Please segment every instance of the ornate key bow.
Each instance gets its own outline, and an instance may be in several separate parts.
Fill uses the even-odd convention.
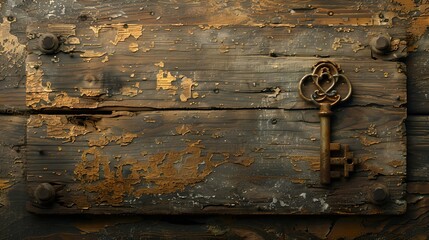
[[[328,103],[332,106],[340,102],[344,102],[350,98],[352,93],[352,86],[350,82],[346,76],[342,74],[342,71],[338,65],[330,61],[322,61],[313,66],[313,73],[305,75],[299,82],[299,93],[301,97],[308,102],[312,102],[319,106],[323,103]],[[312,94],[308,97],[304,94],[303,90],[306,83],[311,81],[316,88]],[[347,93],[344,97],[340,95],[336,88],[340,82],[346,84],[347,91],[345,92]]]

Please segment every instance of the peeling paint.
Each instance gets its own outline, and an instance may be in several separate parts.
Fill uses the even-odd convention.
[[[186,134],[191,132],[191,125],[183,124],[181,125],[177,127],[176,126],[176,130],[177,134],[182,135],[186,135]]]
[[[359,52],[357,51],[362,50],[365,48],[359,41],[348,37],[342,38],[335,37],[333,42],[332,45],[332,49],[336,51],[338,48],[342,48],[343,45],[341,44],[346,43],[351,44],[351,45],[353,52]]]
[[[7,17],[3,17],[3,21],[0,25],[0,55],[4,55],[7,59],[7,63],[1,63],[6,65],[10,68],[14,68],[18,66],[24,61],[25,53],[25,45],[19,43],[18,38],[14,35],[10,33],[11,26],[11,22],[7,20]]]
[[[125,133],[119,136],[113,135],[108,134],[107,136],[103,133],[102,137],[96,138],[92,138],[88,139],[88,145],[91,147],[95,146],[102,147],[102,148],[107,145],[111,142],[114,142],[119,145],[124,146],[125,146],[131,143],[134,139],[138,137],[138,135],[134,133]]]
[[[85,89],[81,88],[79,91],[81,92],[81,96],[93,97],[97,97],[102,95],[105,93],[100,89]]]
[[[115,29],[116,31],[116,35],[114,40],[109,42],[115,45],[116,45],[120,42],[124,42],[127,38],[131,37],[131,36],[137,39],[142,35],[142,32],[143,26],[139,24],[104,24],[106,25],[91,26],[90,28],[94,33],[96,37],[98,37],[102,29]]]
[[[126,196],[138,197],[148,194],[164,194],[184,190],[185,186],[190,186],[202,181],[217,167],[224,164],[229,163],[239,164],[245,166],[249,166],[255,161],[242,156],[241,152],[232,154],[224,154],[212,152],[203,153],[204,147],[200,140],[189,144],[186,148],[180,151],[162,152],[151,155],[142,155],[143,159],[122,158],[118,161],[112,162],[109,155],[105,155],[101,149],[93,146],[86,150],[82,154],[82,160],[77,165],[74,171],[76,179],[81,182],[81,188],[87,192],[96,194],[87,196],[97,203],[104,202],[114,205],[120,205]],[[122,175],[124,166],[130,166],[130,173],[126,176]],[[222,159],[213,160],[214,156],[222,157]],[[201,170],[201,163],[204,167]],[[110,164],[114,165],[113,169]],[[103,174],[100,175],[101,170]]]
[[[359,139],[362,145],[366,146],[370,146],[376,144],[381,143],[381,140],[377,138],[373,137],[365,136],[360,135],[362,136],[359,136]]]
[[[313,171],[320,171],[320,162],[319,157],[311,156],[310,156],[290,155],[288,156],[287,156],[290,160],[291,164],[293,165],[293,169],[298,172],[302,172],[302,169],[298,168],[297,166],[297,162],[302,162],[300,161],[308,162],[309,164],[310,169]]]
[[[42,63],[40,61],[36,62],[27,62],[26,67],[26,105],[35,109],[37,105],[42,102],[42,101],[46,103],[50,102],[49,97],[49,93],[52,92],[50,83],[46,83],[46,85],[43,85],[42,80],[43,75],[43,71],[41,68]]]
[[[121,93],[123,96],[127,96],[132,97],[139,95],[138,94],[143,92],[143,91],[139,89],[140,83],[138,82],[132,86],[128,86],[124,87],[121,89]]]
[[[30,115],[29,119],[27,124],[29,128],[38,128],[44,125],[46,126],[46,136],[49,138],[62,139],[66,142],[74,142],[78,136],[85,135],[93,131],[93,129],[90,129],[89,126],[81,125],[74,124],[67,120],[66,116],[56,115]]]
[[[193,87],[197,85],[192,79],[185,77],[184,76],[181,80],[181,88],[182,92],[180,95],[180,99],[182,102],[186,102],[188,99],[192,98],[196,98],[200,95],[196,92],[192,92],[193,88]]]
[[[156,63],[154,65],[159,67],[162,68],[165,66],[164,62],[160,61],[162,62]]]
[[[176,77],[175,77],[168,71],[159,70],[158,74],[157,75],[157,84],[156,89],[159,90],[163,89],[164,90],[170,90],[171,93],[174,94],[176,93],[177,87],[172,85],[172,81],[176,81]]]
[[[106,52],[99,52],[92,50],[87,50],[81,54],[80,53],[80,57],[85,58],[98,58],[103,56],[106,55]]]
[[[133,42],[134,43],[130,43],[128,47],[129,51],[133,53],[137,52],[139,49],[139,45],[137,43]]]

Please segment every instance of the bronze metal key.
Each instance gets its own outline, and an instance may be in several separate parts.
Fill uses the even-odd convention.
[[[347,100],[351,97],[352,91],[352,85],[346,76],[342,74],[342,71],[338,65],[329,61],[321,61],[314,66],[312,74],[307,74],[300,80],[298,88],[300,96],[306,101],[314,103],[320,107],[319,115],[320,119],[320,176],[321,184],[329,184],[331,180],[331,145],[336,145],[331,142],[331,129],[330,118],[332,114],[331,107]],[[348,176],[348,172],[346,169],[349,169],[348,156],[345,156],[341,159]],[[352,156],[348,152],[348,146],[337,145],[341,148],[347,149],[346,155]],[[345,93],[343,96],[340,92]]]

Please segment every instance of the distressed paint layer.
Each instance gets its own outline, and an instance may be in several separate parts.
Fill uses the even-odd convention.
[[[36,128],[46,126],[46,136],[50,138],[58,139],[62,139],[66,142],[75,142],[76,137],[90,133],[95,129],[89,128],[92,126],[88,125],[88,126],[76,124],[68,120],[66,116],[52,115],[43,115],[31,115],[27,123],[28,127]]]
[[[131,36],[137,39],[142,35],[142,32],[143,26],[139,24],[108,24],[110,25],[105,25],[91,26],[90,28],[94,33],[97,38],[101,32],[105,29],[114,29],[116,30],[116,34],[115,38],[111,43],[115,45],[116,45],[120,42],[124,42],[127,38],[131,37]]]
[[[7,20],[7,17],[3,17],[3,21],[0,25],[0,54],[6,56],[7,64],[1,63],[6,65],[0,68],[8,67],[10,68],[19,67],[19,63],[20,65],[24,59],[25,55],[25,45],[20,43],[19,42],[17,37],[10,33],[11,27],[11,22]]]
[[[183,77],[181,81],[181,88],[182,92],[180,95],[180,99],[182,102],[186,102],[188,99],[192,98],[196,98],[199,96],[198,92],[194,92],[192,91],[195,86],[197,85],[192,79],[185,77]]]
[[[173,86],[172,83],[172,82],[176,81],[176,77],[173,76],[169,71],[159,70],[158,74],[156,75],[157,79],[157,84],[156,89],[159,90],[163,89],[164,90],[170,90],[171,93],[175,94],[176,90],[178,89],[177,86]]]
[[[166,194],[184,190],[186,186],[191,186],[204,180],[217,167],[223,164],[230,163],[239,164],[245,166],[249,166],[254,162],[254,158],[246,158],[240,153],[226,153],[204,152],[204,145],[198,140],[197,142],[189,143],[187,147],[181,151],[162,152],[149,156],[143,154],[142,159],[126,158],[126,157],[114,160],[109,156],[103,153],[102,149],[97,147],[92,147],[86,150],[82,154],[82,160],[77,165],[74,171],[76,179],[81,182],[81,186],[76,190],[83,190],[90,193],[95,193],[87,197],[98,203],[105,202],[112,205],[121,205],[125,197],[134,197],[138,198],[143,195],[152,194]],[[125,166],[129,166],[129,173],[124,175],[123,170]],[[215,155],[222,158],[219,160],[213,160]]]

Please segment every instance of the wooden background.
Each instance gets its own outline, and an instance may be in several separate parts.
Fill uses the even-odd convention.
[[[9,1],[0,5],[2,14],[0,59],[1,63],[0,88],[1,129],[0,196],[0,236],[5,239],[52,239],[141,238],[258,239],[316,239],[321,238],[338,239],[371,238],[428,239],[429,187],[427,169],[429,162],[427,149],[429,112],[427,96],[429,88],[426,77],[429,37],[426,32],[428,4],[424,1],[403,0],[391,1],[287,1],[273,1],[249,1],[169,1],[159,5],[156,1],[122,3],[114,1],[40,1]],[[37,22],[56,22],[88,25],[95,20],[97,24],[124,23],[132,24],[142,20],[148,24],[166,26],[174,31],[180,29],[193,30],[185,25],[195,25],[210,29],[236,24],[255,32],[238,35],[241,41],[252,43],[266,43],[244,50],[255,55],[278,56],[293,56],[308,55],[318,51],[312,44],[312,39],[320,37],[331,39],[345,31],[350,31],[363,44],[348,43],[346,39],[336,50],[331,46],[322,49],[318,55],[332,57],[369,56],[369,49],[359,37],[366,31],[364,26],[370,26],[388,32],[395,37],[408,39],[410,53],[405,62],[407,66],[408,98],[407,140],[408,148],[407,171],[407,212],[401,216],[373,216],[369,217],[353,216],[302,216],[298,217],[278,216],[112,216],[105,217],[87,216],[36,216],[26,212],[25,205],[27,200],[25,159],[26,151],[26,128],[27,120],[32,111],[26,107],[25,59],[32,46],[28,42],[26,28]],[[280,41],[289,28],[298,28],[296,38],[305,39],[308,44],[285,43]],[[241,49],[216,44],[216,51],[238,54]],[[226,27],[223,34],[234,34],[234,27]],[[262,29],[276,25],[268,34]],[[264,40],[273,34],[279,34],[272,40]],[[158,51],[169,51],[161,45]],[[170,33],[160,31],[166,38]],[[199,39],[210,39],[200,35]],[[148,39],[148,49],[152,42]],[[170,26],[177,23],[184,25]]]

